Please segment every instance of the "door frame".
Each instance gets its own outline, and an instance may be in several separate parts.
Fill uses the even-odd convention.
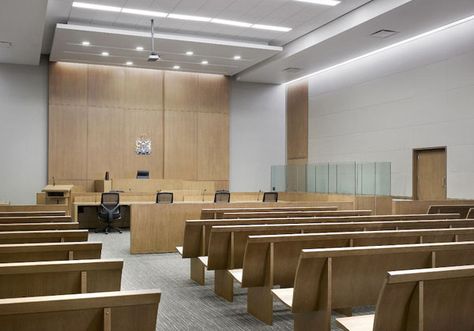
[[[418,200],[418,180],[417,182],[418,176],[417,177],[418,171],[418,157],[417,157],[419,152],[435,150],[443,150],[446,156],[445,160],[446,164],[446,170],[447,172],[447,156],[448,158],[447,150],[447,146],[435,146],[437,147],[415,148],[413,149],[412,158],[412,200]],[[444,185],[445,195],[447,199],[447,173],[446,173],[446,177]]]

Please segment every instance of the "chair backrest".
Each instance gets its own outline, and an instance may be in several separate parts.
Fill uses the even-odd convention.
[[[21,298],[0,299],[0,324],[3,330],[20,330],[24,331],[47,330],[66,330],[70,331],[99,330],[127,331],[131,330],[150,331],[156,331],[157,312],[161,294],[159,290],[139,290],[133,291],[106,292]]]
[[[12,244],[31,243],[54,242],[83,242],[88,240],[88,230],[44,230],[42,231],[10,231],[0,232],[0,244]]]
[[[263,198],[263,202],[278,202],[278,192],[264,192]]]
[[[472,313],[474,309],[474,265],[441,268],[421,269],[402,271],[392,271],[388,273],[378,299],[374,322],[374,331],[384,331],[388,330],[395,331],[415,330],[422,331],[442,331],[446,330],[467,331],[474,330],[474,319]]]
[[[228,191],[222,190],[220,191],[216,191],[214,198],[214,203],[229,203],[230,201],[230,192]]]
[[[173,203],[173,193],[171,192],[158,192],[156,196],[156,203],[161,204]]]
[[[211,240],[209,248],[208,271],[220,267],[227,267],[231,261],[235,263],[244,259],[242,285],[246,287],[264,286],[263,280],[271,276],[274,285],[281,285],[291,286],[294,282],[299,256],[302,249],[374,246],[382,246],[423,243],[450,242],[474,240],[474,228],[429,229],[407,230],[373,231],[340,232],[336,233],[314,233],[279,235],[253,235],[248,237],[247,244],[243,254],[240,249],[241,243],[236,242],[235,238],[239,238],[238,234],[234,234],[234,252],[230,252],[228,248],[222,247],[222,243],[218,243],[217,247],[213,247],[213,236],[226,227],[216,227],[211,234]],[[222,255],[226,252],[230,257]],[[237,265],[232,268],[238,268],[241,266]],[[220,248],[223,252],[218,251]]]
[[[137,170],[137,173],[136,178],[139,179],[149,179],[149,171],[147,170]]]
[[[120,201],[120,195],[119,193],[105,192],[107,193],[102,193],[101,198],[101,204],[110,209],[115,207],[115,206],[119,205]]]
[[[243,226],[247,227],[263,225],[267,227],[278,227],[282,225],[286,227],[295,227],[304,232],[332,232],[355,231],[369,231],[386,230],[409,229],[447,228],[452,227],[473,227],[474,223],[472,220],[462,219],[451,219],[431,220],[427,219],[419,220],[414,219],[406,220],[398,218],[392,221],[392,216],[404,216],[402,215],[391,215],[387,216],[381,216],[379,221],[376,216],[364,216],[316,218],[276,218],[242,219],[220,219],[198,220],[186,220],[185,225],[183,244],[183,258],[190,258],[206,255],[212,226]]]
[[[92,242],[65,242],[61,243],[45,243],[23,244],[8,244],[0,245],[0,263],[23,262],[46,261],[56,261],[90,259],[100,259],[101,255],[102,243]]]
[[[72,294],[113,291],[119,291],[121,287],[121,277],[123,266],[123,260],[117,259],[99,260],[99,259],[94,260],[57,261],[37,262],[5,263],[0,264],[0,299],[20,297]]]

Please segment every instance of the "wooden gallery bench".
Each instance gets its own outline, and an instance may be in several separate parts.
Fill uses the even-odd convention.
[[[258,290],[258,304],[262,305],[264,295],[267,299],[265,303],[269,309],[264,310],[269,314],[263,319],[271,322],[272,300],[271,288],[275,285],[292,288],[299,256],[302,249],[311,248],[346,247],[382,245],[407,244],[438,242],[450,242],[474,240],[474,227],[469,228],[401,230],[323,233],[289,234],[271,234],[288,231],[285,227],[266,228],[262,227],[257,231],[253,231],[248,227],[221,226],[212,228],[207,268],[215,271],[215,293],[228,301],[233,301],[233,279],[235,279],[245,287],[249,287],[248,305],[250,310],[254,305],[253,287],[265,288]],[[253,233],[268,234],[266,235],[252,235],[247,239],[248,235]],[[265,283],[265,279],[273,280],[271,284]]]
[[[79,228],[79,222],[50,222],[48,223],[18,223],[0,224],[0,232],[5,231],[28,231],[49,230],[71,230]]]
[[[7,217],[22,217],[41,216],[66,216],[66,212],[64,211],[43,211],[37,210],[39,211],[0,211],[0,218]]]
[[[186,221],[182,247],[177,247],[178,252],[185,258],[190,258],[190,271],[191,279],[202,285],[205,283],[205,268],[208,252],[209,240],[212,227],[238,224],[243,226],[252,225],[262,225],[295,224],[303,224],[308,223],[307,228],[303,229],[291,229],[291,227],[285,232],[281,232],[284,228],[278,228],[279,233],[295,233],[303,231],[314,232],[355,231],[376,230],[406,228],[426,228],[449,227],[453,226],[458,227],[468,227],[473,224],[472,221],[464,220],[455,220],[451,218],[458,216],[457,214],[439,215],[443,219],[435,220],[427,220],[425,215],[402,215],[368,216],[334,217],[314,218],[294,218],[283,219],[279,218],[271,219],[236,219],[232,220],[228,219],[192,220]],[[417,216],[425,220],[420,221],[415,220]],[[446,223],[446,220],[455,221],[451,223]],[[401,220],[406,216],[408,220]]]
[[[41,223],[58,222],[62,223],[67,222],[72,222],[72,218],[69,216],[16,216],[14,217],[0,217],[0,224],[24,223]]]
[[[430,331],[443,331],[447,330],[466,331],[474,331],[474,265],[463,266],[388,272],[378,298],[375,315],[371,315],[342,318],[337,318],[337,322],[345,331],[403,331],[407,330]]]
[[[437,243],[410,245],[376,246],[348,248],[310,249],[302,250],[299,260],[294,284],[294,288],[272,289],[273,294],[290,308],[293,313],[295,330],[320,330],[329,331],[331,327],[331,313],[333,309],[346,309],[358,306],[375,305],[387,271],[453,266],[474,264],[474,242],[457,242],[455,243]]]
[[[275,211],[253,212],[227,212],[223,213],[222,218],[225,219],[254,218],[281,218],[304,217],[326,217],[349,216],[365,216],[372,215],[372,210],[336,210],[334,211]]]
[[[314,207],[306,206],[283,206],[281,207],[276,206],[272,207],[253,207],[223,208],[206,208],[201,210],[201,219],[221,219],[224,213],[250,212],[261,212],[284,211],[334,211],[338,210],[338,206],[318,206]]]
[[[123,266],[123,260],[115,259],[108,260],[88,260],[66,261],[33,262],[11,263],[0,263],[0,299],[11,298],[54,295],[114,291],[119,291],[121,287],[121,277]]]
[[[56,242],[83,242],[88,240],[88,230],[47,230],[45,231],[9,231],[0,232],[0,244],[10,244],[33,243]]]
[[[460,214],[460,218],[467,218],[469,213],[469,209],[474,208],[474,205],[470,204],[472,205],[431,205],[428,209],[427,213],[430,214],[451,213],[458,213]]]
[[[4,299],[0,300],[0,323],[2,331],[32,331],[45,330],[90,331],[156,331],[157,312],[161,294],[159,290],[139,290],[137,291],[103,292],[99,293],[76,294]]]
[[[0,245],[0,263],[21,262],[68,260],[93,259],[100,259],[101,255],[102,243],[90,242],[82,242],[78,243],[74,242],[66,242],[62,243],[46,243],[24,244],[6,244]]]

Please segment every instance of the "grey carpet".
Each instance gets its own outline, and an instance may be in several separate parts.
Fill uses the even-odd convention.
[[[213,272],[206,272],[206,286],[200,286],[189,279],[189,260],[183,259],[178,253],[164,254],[151,254],[131,255],[129,252],[130,232],[125,232],[121,234],[113,233],[109,235],[90,233],[89,241],[103,242],[102,258],[124,258],[124,266],[122,278],[122,290],[147,289],[159,289],[163,292],[158,313],[157,330],[292,330],[292,314],[284,305],[276,301],[274,303],[274,326],[267,326],[246,312],[246,291],[235,286],[235,293],[234,302],[230,303],[214,295],[213,288]],[[339,330],[335,326],[332,330]]]

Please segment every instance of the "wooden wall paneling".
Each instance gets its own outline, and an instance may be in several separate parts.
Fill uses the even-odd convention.
[[[182,111],[193,112],[198,110],[199,106],[199,75],[194,73],[172,72],[166,71],[164,78],[164,106],[166,111]]]
[[[49,69],[49,105],[64,105],[87,106],[87,64],[63,63],[51,63]]]
[[[48,177],[51,182],[52,177],[58,180],[63,179],[87,179],[87,147],[87,129],[88,125],[87,120],[87,109],[83,106],[49,105],[49,132],[48,165]]]
[[[308,155],[308,84],[306,80],[289,85],[287,88],[287,159],[307,159]]]
[[[163,111],[155,110],[124,110],[124,143],[121,149],[124,157],[123,172],[124,178],[135,178],[137,170],[150,170],[150,178],[163,178],[163,173],[164,169],[163,158],[164,145],[163,138]],[[137,155],[135,151],[136,143],[136,139],[142,135],[145,135],[151,139],[151,155]]]
[[[197,164],[198,180],[228,180],[229,176],[229,117],[227,114],[215,113],[198,113]]]
[[[205,74],[199,74],[199,112],[208,112],[229,113],[229,82],[228,78],[224,76]]]
[[[89,180],[104,178],[105,172],[109,171],[112,178],[124,178],[123,170],[124,150],[124,122],[123,109],[103,108],[99,108],[89,107],[88,112],[88,170],[87,175]]]
[[[123,106],[125,91],[125,68],[108,66],[94,65],[88,65],[88,106],[104,108],[114,108]]]
[[[162,71],[148,69],[130,68],[125,68],[125,74],[124,107],[128,109],[153,110],[163,110],[163,79],[164,75]]]
[[[197,176],[197,112],[171,111],[166,110],[164,118],[165,122],[164,129],[164,178],[171,179],[189,179],[194,180]]]

